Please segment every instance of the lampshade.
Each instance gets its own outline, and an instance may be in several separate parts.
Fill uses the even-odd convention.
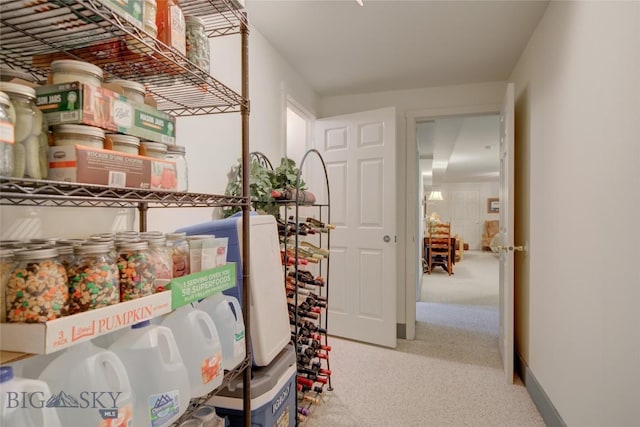
[[[442,201],[443,199],[443,195],[442,197],[441,191],[432,191],[429,196],[428,199],[430,201]]]

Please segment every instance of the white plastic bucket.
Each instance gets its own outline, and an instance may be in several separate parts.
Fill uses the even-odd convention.
[[[136,400],[134,406],[132,426],[139,427],[149,426],[153,427],[168,426],[178,419],[187,409],[190,401],[190,386],[187,369],[183,362],[172,331],[166,327],[152,324],[147,320],[134,326],[109,347],[122,361],[126,368]]]
[[[110,426],[127,427],[131,425],[134,400],[131,386],[126,369],[117,355],[88,341],[71,347],[49,364],[38,378],[47,383],[52,393],[52,403],[57,406],[58,415],[63,426]]]
[[[243,361],[246,355],[245,340],[245,328],[241,309],[238,300],[234,297],[225,295],[221,293],[217,293],[206,298],[198,303],[197,308],[206,312],[212,319],[218,331],[222,347],[222,365],[225,370],[230,370],[234,368]]]
[[[46,403],[51,396],[50,389],[44,381],[15,377],[11,366],[1,366],[0,371],[0,425],[4,427],[60,427],[61,425],[55,408],[46,407]]]
[[[163,320],[162,325],[171,329],[174,335],[184,363],[188,370],[191,389],[191,398],[200,397],[207,394],[222,384],[223,377],[222,360],[222,349],[217,329],[210,316],[205,312],[195,308],[188,304],[172,312]]]

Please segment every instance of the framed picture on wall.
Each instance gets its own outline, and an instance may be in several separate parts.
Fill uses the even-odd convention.
[[[500,207],[499,198],[488,198],[487,201],[487,212],[490,213],[499,213]]]

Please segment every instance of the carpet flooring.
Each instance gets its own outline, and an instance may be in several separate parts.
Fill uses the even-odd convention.
[[[465,258],[455,266],[455,275],[449,276],[440,268],[423,278],[422,301],[417,303],[416,340],[399,339],[396,350],[333,337],[329,339],[332,350],[330,356],[333,391],[324,391],[320,404],[312,406],[312,414],[300,425],[310,427],[324,426],[337,427],[363,426],[503,426],[536,427],[545,425],[522,383],[508,384],[504,378],[498,347],[498,261],[491,253],[465,252]]]

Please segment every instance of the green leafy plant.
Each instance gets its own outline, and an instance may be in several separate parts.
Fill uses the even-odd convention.
[[[298,170],[295,161],[287,158],[281,158],[281,164],[274,170],[267,169],[256,161],[252,161],[250,167],[250,198],[255,209],[262,212],[273,215],[278,219],[280,216],[280,209],[273,198],[271,194],[273,190],[282,190],[295,187]],[[242,192],[241,164],[238,160],[238,164],[232,167],[228,177],[228,183],[225,190],[225,195],[240,196]],[[227,207],[223,209],[224,216],[227,217],[239,211],[240,207]],[[300,184],[300,190],[306,189],[306,183],[301,179]]]

